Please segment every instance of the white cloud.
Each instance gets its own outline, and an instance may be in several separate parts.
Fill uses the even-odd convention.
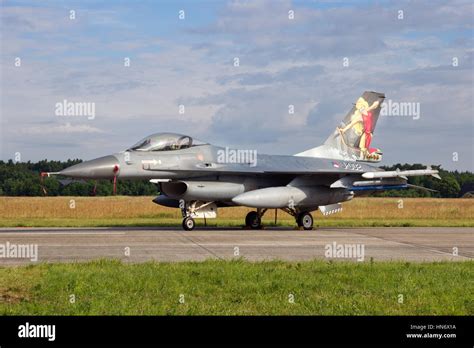
[[[73,125],[70,123],[61,124],[52,126],[48,125],[38,125],[33,127],[29,127],[23,128],[18,129],[18,133],[25,135],[60,135],[78,133],[104,133],[104,131],[90,125],[84,124],[79,124]]]

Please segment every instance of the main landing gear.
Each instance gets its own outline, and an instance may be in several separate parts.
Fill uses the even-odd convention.
[[[266,210],[257,209],[257,211],[252,211],[247,214],[245,220],[245,224],[247,228],[254,229],[261,229],[262,227],[261,219]]]
[[[296,209],[286,208],[281,209],[294,217],[299,228],[303,228],[305,230],[312,230],[313,228],[313,223],[314,221],[312,216],[309,212],[305,212],[297,211]]]
[[[296,222],[299,227],[305,230],[312,230],[314,221],[312,215],[308,212],[299,212],[294,209],[285,208],[281,209],[294,217],[295,217]],[[257,211],[252,211],[247,214],[245,220],[245,227],[252,229],[262,229],[262,224],[261,220],[267,209],[257,209]]]
[[[305,230],[312,230],[313,226],[313,219],[312,215],[308,212],[304,212],[297,215],[296,219],[297,223],[298,226],[301,227]]]

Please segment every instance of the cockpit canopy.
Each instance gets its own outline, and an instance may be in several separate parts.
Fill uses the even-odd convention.
[[[205,145],[206,143],[188,136],[180,134],[172,133],[155,133],[141,140],[127,150],[128,151],[141,151],[145,152],[152,151],[166,151],[179,150],[189,148],[194,146]]]

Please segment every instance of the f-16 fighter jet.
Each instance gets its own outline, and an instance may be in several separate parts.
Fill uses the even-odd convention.
[[[156,184],[160,193],[153,201],[157,204],[181,209],[183,217],[182,227],[186,230],[194,230],[196,218],[216,218],[218,207],[247,206],[255,209],[246,215],[245,224],[248,228],[257,229],[262,227],[262,217],[268,209],[281,209],[294,217],[299,227],[308,230],[313,228],[312,212],[319,209],[325,215],[342,210],[341,202],[348,201],[358,194],[389,189],[402,189],[413,186],[407,183],[409,176],[431,175],[440,178],[437,170],[431,170],[385,171],[372,164],[383,159],[381,150],[372,146],[373,135],[385,94],[366,91],[355,103],[342,122],[322,145],[294,155],[272,155],[258,154],[254,151],[230,149],[209,144],[186,135],[171,133],[157,133],[146,137],[124,151],[77,164],[56,173],[46,173],[81,179],[112,179],[115,187],[116,180],[148,180]]]

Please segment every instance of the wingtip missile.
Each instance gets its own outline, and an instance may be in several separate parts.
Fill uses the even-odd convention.
[[[406,180],[408,176],[425,176],[430,175],[440,179],[439,172],[438,170],[431,169],[431,166],[426,169],[414,170],[406,170],[402,171],[398,169],[393,171],[382,171],[366,172],[362,174],[362,177],[366,179],[385,178],[393,178],[398,177],[402,178]]]
[[[427,166],[426,170],[428,170],[434,172],[430,175],[440,180],[442,180],[442,179],[439,174],[439,171],[435,169],[432,168],[432,166]]]

